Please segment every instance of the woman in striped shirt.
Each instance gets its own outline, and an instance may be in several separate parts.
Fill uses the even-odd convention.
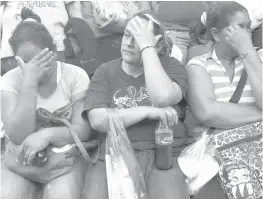
[[[202,56],[196,57],[189,61],[186,68],[188,76],[188,82],[189,86],[188,95],[188,100],[191,111],[197,121],[206,126],[224,129],[229,129],[260,121],[262,112],[262,50],[257,51],[253,46],[250,33],[250,26],[251,22],[247,10],[241,5],[235,2],[222,2],[210,8],[208,12],[203,14],[199,23],[195,26],[191,35],[194,39],[198,40],[200,36],[204,36],[212,41],[214,45],[210,52]],[[243,92],[238,104],[228,102],[233,94],[241,76],[243,69],[247,70],[248,78]],[[208,184],[209,189],[206,189],[207,192],[201,191],[194,199],[205,198],[221,199],[225,198],[223,192],[216,194],[216,188],[212,188],[213,186]],[[220,190],[220,186],[215,185]]]

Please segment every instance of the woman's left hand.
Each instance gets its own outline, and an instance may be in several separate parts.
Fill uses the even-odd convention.
[[[162,35],[157,35],[156,37],[153,33],[153,21],[150,20],[147,22],[144,21],[138,17],[136,17],[130,21],[126,30],[130,32],[131,33],[140,49],[141,51],[144,47],[149,46],[155,46],[157,43],[162,37]]]
[[[251,35],[247,29],[243,28],[236,24],[228,26],[225,31],[226,37],[226,39],[230,46],[237,51],[240,55],[241,56],[247,52],[251,47],[253,47],[251,36]]]
[[[23,165],[32,164],[33,161],[36,156],[36,154],[44,149],[50,144],[46,136],[45,136],[39,132],[35,132],[37,133],[33,133],[26,138],[23,142],[21,146],[22,146],[22,149],[19,158],[19,160]]]

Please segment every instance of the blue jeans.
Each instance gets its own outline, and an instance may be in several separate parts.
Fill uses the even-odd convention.
[[[178,166],[177,161],[177,157],[174,157],[174,167],[169,170],[163,171],[156,169],[155,164],[155,150],[149,150],[137,151],[136,149],[135,154],[139,164],[143,173],[149,195],[149,199],[190,199],[190,198],[184,176]],[[105,160],[100,160],[93,166],[91,165],[88,169],[84,186],[82,194],[81,199],[108,199],[106,169]]]

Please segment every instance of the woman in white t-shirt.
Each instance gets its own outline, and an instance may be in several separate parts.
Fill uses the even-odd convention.
[[[72,102],[77,101],[69,111],[71,116],[69,119],[73,129],[76,133],[81,141],[87,141],[89,138],[89,124],[81,119],[81,115],[83,104],[82,96],[84,97],[89,84],[89,78],[82,68],[56,61],[54,52],[53,39],[44,25],[39,22],[39,17],[29,10],[22,10],[22,21],[15,29],[11,38],[10,43],[19,64],[19,66],[5,74],[2,78],[0,87],[2,102],[2,119],[4,126],[4,130],[9,140],[7,144],[15,147],[5,151],[4,160],[1,160],[1,199],[20,198],[34,199],[37,198],[38,192],[43,193],[43,198],[70,199],[75,199],[79,197],[85,177],[86,168],[86,164],[81,156],[76,156],[68,173],[62,175],[54,179],[47,183],[41,183],[31,180],[25,175],[11,171],[5,161],[10,153],[18,148],[22,148],[19,160],[21,167],[29,167],[38,156],[40,152],[47,148],[50,144],[56,147],[67,145],[71,146],[74,142],[69,129],[65,126],[41,128],[37,131],[38,122],[37,113],[37,108],[43,108],[52,113],[56,110],[69,104]],[[43,173],[43,178],[47,178],[49,174]],[[51,172],[59,172],[55,170]]]

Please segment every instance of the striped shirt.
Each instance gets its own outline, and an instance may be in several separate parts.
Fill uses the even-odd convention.
[[[243,63],[239,57],[235,61],[235,72],[234,77],[232,83],[224,67],[221,62],[216,55],[214,48],[213,50],[212,50],[208,53],[201,56],[195,57],[188,62],[187,66],[192,65],[197,65],[203,67],[207,72],[211,78],[214,87],[214,91],[216,98],[217,101],[225,102],[229,101],[233,94],[236,88],[241,76],[244,67]],[[252,89],[249,83],[249,79],[250,77],[249,76],[245,86],[241,97],[239,102],[240,104],[251,105],[256,105],[256,102],[252,92]],[[261,48],[258,52],[259,55],[262,61],[263,58],[262,55],[262,50]]]

